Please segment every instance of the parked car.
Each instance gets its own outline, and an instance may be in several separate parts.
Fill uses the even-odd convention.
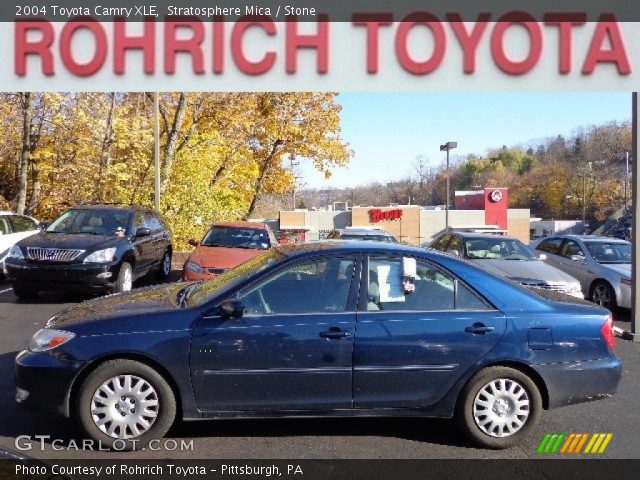
[[[6,277],[13,285],[14,295],[24,299],[34,298],[41,291],[73,290],[83,292],[123,292],[131,290],[134,281],[154,269],[160,279],[167,277],[171,269],[172,249],[171,232],[159,214],[139,206],[99,204],[74,207],[68,210],[54,221],[43,231],[20,241],[11,248],[5,262]]]
[[[554,235],[540,243],[536,249],[546,255],[545,262],[577,278],[580,282],[583,294],[593,302],[610,309],[618,307],[631,308],[631,294],[632,290],[631,271],[631,244],[626,241],[608,237],[568,235]]]
[[[462,257],[485,268],[493,273],[507,278],[529,288],[544,289],[551,290],[579,298],[584,298],[578,280],[570,275],[541,261],[530,249],[517,239],[507,236],[466,232],[455,232],[437,237],[431,244],[430,248]]]
[[[269,226],[265,223],[240,221],[236,222],[222,222],[214,223],[201,242],[193,239],[188,242],[196,247],[185,263],[183,269],[183,280],[187,281],[209,279],[219,275],[236,266],[247,261],[263,252],[276,246],[278,242]]]
[[[330,232],[327,237],[328,239],[355,240],[361,240],[376,241],[390,243],[398,243],[398,240],[392,235],[382,229],[373,227],[347,227],[344,229],[337,229]]]
[[[176,417],[187,420],[228,417],[381,416],[456,417],[464,432],[479,445],[491,448],[506,448],[529,436],[544,409],[613,395],[621,378],[621,364],[612,351],[615,342],[610,311],[588,303],[575,304],[550,300],[554,292],[535,293],[457,258],[419,248],[381,242],[320,242],[276,247],[209,281],[162,285],[124,294],[91,300],[55,315],[16,358],[16,400],[23,405],[76,418],[88,436],[106,446],[138,448],[166,433]]]
[[[34,235],[40,231],[40,223],[35,219],[31,217],[10,212],[0,211],[0,276],[4,275],[4,261],[11,247],[24,238]]]

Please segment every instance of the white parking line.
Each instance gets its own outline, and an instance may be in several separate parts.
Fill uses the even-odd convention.
[[[0,290],[0,294],[6,293],[11,291],[14,289],[10,288],[7,288],[9,289]]]

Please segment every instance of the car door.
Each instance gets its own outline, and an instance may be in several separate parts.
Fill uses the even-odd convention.
[[[358,287],[359,257],[355,256],[324,256],[296,260],[250,285],[233,296],[243,304],[244,314],[240,319],[223,318],[214,311],[200,320],[194,328],[191,355],[192,380],[198,407],[204,411],[326,410],[352,408],[352,360]]]
[[[152,264],[159,264],[164,254],[168,244],[169,235],[162,222],[157,215],[151,212],[145,212],[146,224],[151,231],[152,243]]]
[[[138,254],[137,262],[134,268],[136,275],[145,273],[150,267],[155,257],[155,250],[153,235],[143,236],[138,235],[138,229],[149,228],[146,217],[142,211],[136,211],[134,215],[133,224],[133,235],[132,242]]]
[[[10,248],[15,242],[11,233],[10,223],[9,225],[8,217],[4,216],[0,216],[0,263],[7,253]]]
[[[576,278],[583,285],[589,285],[591,280],[593,277],[593,272],[587,263],[585,253],[581,246],[574,240],[568,239],[561,245],[560,255],[555,258],[558,266],[561,270]]]
[[[506,328],[506,318],[482,299],[469,287],[436,265],[423,259],[417,259],[413,284],[406,276],[403,258],[394,256],[371,256],[362,276],[361,296],[357,317],[354,357],[353,391],[355,408],[417,408],[429,406],[439,400],[463,374],[491,350],[501,338]]]

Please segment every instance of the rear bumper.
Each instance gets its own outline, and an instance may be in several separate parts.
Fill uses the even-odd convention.
[[[115,284],[119,271],[119,264],[115,262],[104,264],[62,264],[52,265],[22,261],[8,260],[5,265],[7,280],[18,287],[25,287],[43,290],[76,290],[81,291],[94,290],[99,291],[109,289]]]
[[[622,366],[620,362],[614,355],[609,358],[579,362],[557,364],[537,365],[533,367],[540,374],[546,385],[549,398],[549,408],[585,402],[611,396],[616,392],[622,376]]]

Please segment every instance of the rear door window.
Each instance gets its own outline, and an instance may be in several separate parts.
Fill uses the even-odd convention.
[[[556,255],[560,255],[560,248],[564,239],[558,238],[552,238],[543,241],[537,248],[537,250]]]
[[[12,227],[14,233],[19,233],[21,232],[37,230],[37,225],[32,219],[25,217],[17,215],[13,215],[9,217]]]
[[[432,248],[441,251],[445,251],[448,243],[451,237],[450,235],[444,235],[438,239],[433,243]]]

